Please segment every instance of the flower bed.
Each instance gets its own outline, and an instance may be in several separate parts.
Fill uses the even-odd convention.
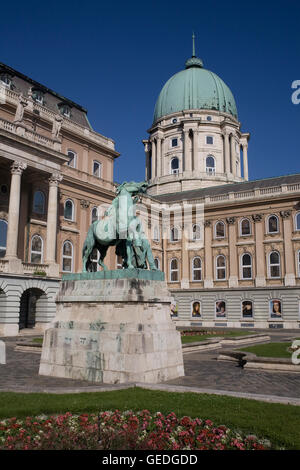
[[[21,450],[63,450],[99,449],[138,450],[180,450],[184,449],[199,450],[225,450],[229,449],[244,450],[264,450],[272,448],[270,442],[266,440],[260,440],[254,435],[243,435],[224,426],[216,426],[209,420],[193,419],[188,417],[178,418],[173,412],[165,416],[159,412],[152,414],[147,410],[136,412],[129,411],[121,412],[117,410],[102,412],[98,414],[89,414],[73,415],[69,413],[57,416],[28,417],[23,419],[12,418],[0,421],[0,449]]]

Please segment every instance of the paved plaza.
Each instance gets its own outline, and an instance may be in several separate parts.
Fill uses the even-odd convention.
[[[300,399],[300,374],[269,371],[259,371],[240,368],[235,362],[216,361],[220,350],[205,352],[197,352],[184,354],[185,376],[154,387],[156,388],[165,387],[165,389],[188,388],[192,391],[201,389],[223,392],[235,392],[241,396],[245,394],[253,394],[276,397],[289,397],[293,399]],[[40,354],[31,352],[15,351],[16,342],[21,340],[20,337],[2,338],[6,343],[7,365],[0,365],[0,391],[33,392],[50,392],[60,393],[109,390],[127,388],[128,384],[120,385],[101,385],[91,382],[42,376],[38,376]],[[296,336],[292,332],[271,333],[271,341],[285,341]]]

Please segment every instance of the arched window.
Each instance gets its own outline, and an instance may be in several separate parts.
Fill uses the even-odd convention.
[[[200,225],[196,224],[193,225],[192,234],[192,239],[195,240],[200,240],[201,238],[201,232]]]
[[[157,226],[155,226],[153,232],[153,240],[158,242],[160,240],[159,227]]]
[[[253,302],[250,300],[245,300],[241,302],[242,314],[242,318],[245,319],[249,318],[253,318]]]
[[[171,174],[178,174],[179,172],[179,159],[177,157],[173,157],[175,158],[172,158],[170,165]]]
[[[244,253],[241,257],[241,261],[242,279],[252,279],[252,256],[248,253]]]
[[[159,270],[160,268],[160,262],[159,258],[155,257],[157,258],[154,258],[154,262],[157,269]]]
[[[240,229],[241,236],[244,236],[251,235],[251,223],[249,219],[245,218],[241,220],[240,227],[241,231]]]
[[[218,280],[222,280],[226,279],[226,259],[224,255],[218,255],[216,259],[216,279]]]
[[[218,238],[224,238],[225,236],[225,226],[224,222],[220,221],[218,221],[215,225],[215,237]]]
[[[68,150],[68,154],[69,160],[67,164],[69,166],[73,168],[76,168],[77,160],[77,156],[76,152],[72,151],[73,150]]]
[[[269,255],[269,277],[272,278],[279,278],[280,276],[280,256],[279,252],[275,251],[272,251]]]
[[[174,227],[172,227],[170,231],[170,240],[171,242],[175,242],[179,240],[179,237],[178,228]]]
[[[96,177],[101,178],[102,174],[102,167],[101,163],[97,161],[93,161],[93,175]]]
[[[201,302],[198,300],[193,300],[193,302],[191,304],[191,314],[192,318],[199,317],[201,317]]]
[[[272,215],[268,217],[267,225],[268,233],[275,233],[279,232],[279,224],[278,217],[274,215]]]
[[[91,212],[91,221],[92,223],[98,220],[98,211],[97,207],[94,207]]]
[[[2,219],[0,219],[0,258],[2,258],[4,257],[6,253],[7,235],[7,221]]]
[[[43,192],[41,191],[35,191],[33,199],[33,212],[39,214],[44,214],[45,212],[45,196]]]
[[[177,282],[179,279],[179,273],[178,260],[175,258],[173,258],[170,263],[170,282]]]
[[[215,158],[211,155],[210,155],[206,157],[206,173],[210,175],[214,175],[215,173]]]
[[[71,242],[66,240],[63,244],[62,257],[62,271],[65,272],[72,272],[73,268],[73,246]]]
[[[8,88],[10,88],[12,83],[12,81],[11,76],[5,73],[2,73],[0,79],[2,84],[6,86]]]
[[[201,258],[199,257],[195,257],[192,261],[192,280],[195,281],[201,281],[202,275],[202,267]]]
[[[64,103],[61,103],[58,105],[60,113],[64,116],[68,118],[70,118],[71,114],[71,109],[68,105]]]
[[[42,238],[38,235],[34,235],[31,240],[31,263],[40,264],[42,263],[43,253],[43,242]]]
[[[64,207],[64,217],[66,220],[70,220],[73,221],[74,219],[74,204],[72,200],[68,199],[69,200],[66,200]]]
[[[300,230],[300,212],[298,212],[295,217],[295,230],[298,231]]]

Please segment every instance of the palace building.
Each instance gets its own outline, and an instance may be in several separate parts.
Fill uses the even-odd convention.
[[[114,161],[120,154],[116,152],[114,141],[94,131],[87,118],[87,111],[77,104],[5,65],[0,62],[0,335],[14,335],[24,328],[44,329],[55,316],[55,298],[62,273],[81,271],[81,255],[83,243],[90,223],[98,217],[98,205],[110,204],[114,197],[115,187],[113,180]],[[108,258],[107,263],[111,268],[117,267],[113,252]],[[93,262],[97,264],[97,253]]]
[[[300,174],[248,181],[248,151],[249,133],[242,131],[233,94],[223,80],[214,73],[205,69],[202,61],[194,55],[186,61],[185,69],[172,76],[164,85],[157,99],[152,126],[148,131],[150,137],[143,141],[146,157],[146,178],[149,182],[148,196],[143,200],[147,206],[156,205],[157,220],[151,228],[152,236],[152,247],[157,266],[165,272],[169,287],[174,297],[174,320],[182,326],[288,328],[300,328],[299,308],[300,304]],[[173,223],[167,228],[163,226],[162,208],[181,207],[183,213],[184,205],[203,206],[203,220],[199,224],[191,214],[189,235],[184,233],[181,219],[170,218]]]
[[[233,94],[221,78],[204,67],[202,62],[195,54],[193,46],[193,56],[186,61],[185,69],[172,76],[163,87],[158,97],[148,138],[143,141],[146,158],[146,179],[149,185],[147,194],[142,197],[143,210],[148,214],[144,228],[151,242],[157,268],[164,271],[169,288],[174,298],[173,319],[180,326],[267,328],[300,328],[300,174],[275,177],[252,181],[248,177],[248,153],[249,133],[242,131]],[[55,299],[62,273],[82,271],[81,252],[89,225],[101,215],[98,208],[110,204],[115,195],[114,160],[119,156],[113,140],[94,131],[89,122],[85,108],[0,62],[0,336],[15,335],[25,327],[43,331],[55,315]],[[110,248],[105,262],[110,269],[121,268],[120,260],[116,259],[114,248]],[[178,214],[184,214],[187,206],[189,211],[184,223]],[[96,251],[92,258],[94,269],[98,269]],[[166,225],[163,218],[168,211],[170,223]],[[201,221],[197,211],[200,207]],[[150,212],[156,216],[149,219]]]

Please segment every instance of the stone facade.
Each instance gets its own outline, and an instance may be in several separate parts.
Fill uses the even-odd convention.
[[[81,251],[84,239],[92,219],[100,206],[109,204],[114,197],[113,168],[115,158],[119,156],[115,149],[113,140],[94,131],[88,121],[84,108],[5,65],[0,63],[0,303],[0,334],[17,334],[20,326],[21,309],[29,302],[36,311],[36,329],[51,321],[55,313],[54,299],[62,272],[81,270]],[[108,256],[108,265],[113,268],[117,265],[114,254]],[[27,299],[27,293],[33,294]]]

